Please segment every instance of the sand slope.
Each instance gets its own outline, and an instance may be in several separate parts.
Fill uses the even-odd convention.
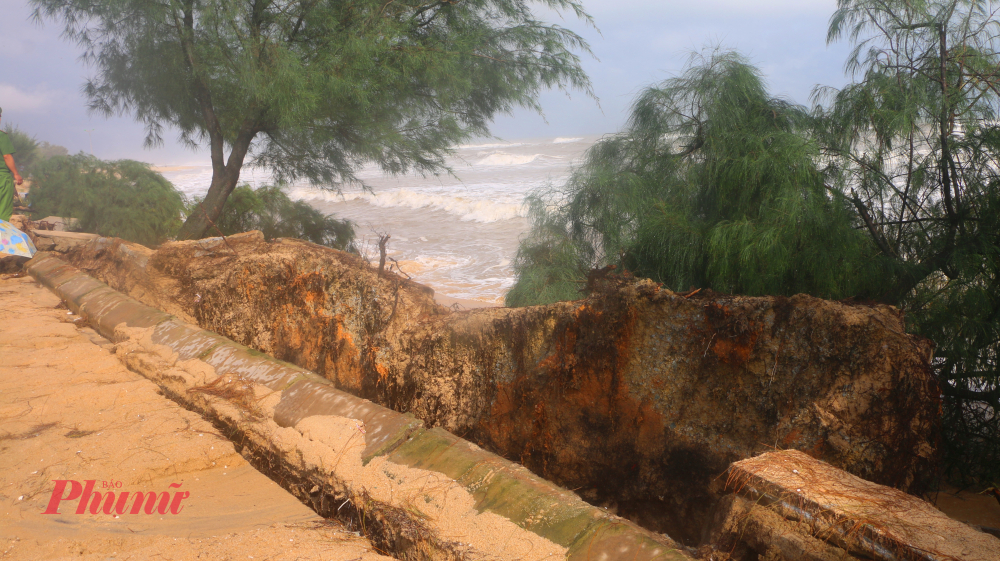
[[[159,394],[158,386],[129,371],[109,351],[111,345],[62,307],[58,298],[27,277],[16,278],[0,276],[0,559],[285,559],[364,560],[387,559],[374,552],[368,542],[338,524],[325,521],[251,466],[205,421]],[[79,500],[63,501],[57,514],[44,514],[55,486],[54,480],[96,481],[94,491],[103,492],[102,482],[121,482],[116,491],[189,491],[180,513],[75,514]]]

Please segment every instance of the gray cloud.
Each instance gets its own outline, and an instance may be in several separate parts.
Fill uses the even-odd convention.
[[[587,38],[599,60],[584,58],[584,65],[591,77],[601,106],[577,91],[569,98],[560,92],[547,92],[541,96],[547,121],[525,110],[497,118],[493,133],[507,139],[547,136],[611,133],[623,124],[632,98],[641,88],[680,72],[690,52],[717,44],[747,53],[764,71],[774,91],[800,103],[805,103],[815,84],[839,86],[845,82],[842,67],[848,48],[844,45],[825,46],[826,24],[836,5],[836,0],[584,0],[584,5],[593,16],[600,33],[567,14],[563,19],[540,9],[541,17],[577,31]],[[80,62],[78,49],[60,37],[61,27],[52,21],[40,26],[30,20],[31,7],[18,0],[0,0],[3,29],[0,33],[0,52],[5,53],[0,80],[0,107],[4,108],[3,123],[14,123],[43,140],[67,146],[72,151],[89,151],[92,140],[95,155],[105,158],[128,157],[158,163],[180,163],[205,160],[205,153],[194,153],[174,141],[174,135],[167,131],[165,147],[150,151],[141,149],[145,130],[126,115],[109,119],[89,114],[80,88],[92,71]]]
[[[16,113],[37,113],[51,109],[59,96],[57,92],[50,91],[41,85],[37,85],[31,90],[25,90],[17,86],[0,82],[0,100],[3,100],[3,108]]]
[[[642,88],[679,73],[692,52],[717,46],[739,50],[750,57],[764,72],[774,93],[805,105],[815,85],[841,86],[846,82],[841,68],[849,50],[846,44],[825,45],[828,20],[837,6],[835,0],[787,0],[749,1],[725,0],[677,1],[635,0],[629,1],[593,0],[584,4],[594,17],[600,33],[568,18],[560,23],[586,36],[600,62],[586,59],[584,63],[593,80],[600,107],[578,94],[569,99],[558,92],[547,93],[543,97],[548,126],[539,116],[523,111],[496,121],[495,133],[505,138],[567,134],[594,134],[614,132],[624,122],[633,97]]]

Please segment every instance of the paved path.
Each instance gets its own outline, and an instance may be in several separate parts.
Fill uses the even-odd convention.
[[[159,394],[157,385],[125,369],[111,351],[112,345],[62,307],[58,298],[28,277],[0,276],[0,559],[161,560],[313,560],[373,561],[386,558],[373,552],[369,543],[341,526],[322,519],[266,477],[253,469],[209,423]],[[169,493],[167,502],[131,514],[136,492]],[[75,514],[90,480],[94,482],[88,502],[98,513]],[[65,481],[56,514],[46,514],[59,481]],[[116,493],[115,504],[107,503],[109,491]],[[105,502],[93,507],[97,492]],[[131,493],[119,507],[123,492]]]

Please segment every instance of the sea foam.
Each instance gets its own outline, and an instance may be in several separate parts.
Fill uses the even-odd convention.
[[[532,143],[528,143],[521,142],[517,143],[500,143],[478,144],[461,145],[456,147],[457,150],[471,150],[476,149],[480,150],[485,149],[512,148],[535,145]]]
[[[513,154],[505,152],[494,152],[483,158],[477,161],[475,165],[486,166],[512,166],[528,164],[543,156],[542,154]]]
[[[572,165],[595,139],[566,136],[505,143],[499,142],[458,146],[447,162],[454,174],[386,176],[378,166],[370,165],[355,172],[373,191],[364,191],[352,185],[342,186],[342,191],[321,188],[302,181],[287,186],[286,191],[293,199],[305,201],[325,214],[352,220],[355,224],[356,242],[369,255],[378,256],[377,233],[391,233],[389,252],[416,281],[428,284],[440,293],[459,298],[498,302],[514,282],[513,259],[516,253],[519,239],[529,227],[523,202],[526,195],[537,188],[561,185],[570,174]],[[200,165],[180,165],[163,168],[163,174],[190,198],[202,198],[211,181],[212,169],[207,163]],[[263,170],[245,167],[239,181],[255,187],[271,184],[272,175]]]
[[[522,202],[502,202],[483,197],[475,197],[452,194],[419,192],[411,189],[381,190],[375,193],[359,192],[347,192],[340,194],[330,191],[307,187],[294,187],[289,192],[290,197],[297,200],[335,202],[360,200],[377,207],[387,208],[392,207],[402,207],[414,209],[427,209],[444,211],[457,217],[461,220],[489,223],[516,218],[524,216]]]

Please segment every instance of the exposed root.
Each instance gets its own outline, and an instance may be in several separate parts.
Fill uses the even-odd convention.
[[[244,416],[248,420],[260,420],[264,418],[264,412],[260,406],[256,397],[254,387],[254,382],[239,375],[233,376],[232,375],[221,376],[206,384],[193,387],[187,390],[190,393],[201,393],[225,399],[235,406]]]

